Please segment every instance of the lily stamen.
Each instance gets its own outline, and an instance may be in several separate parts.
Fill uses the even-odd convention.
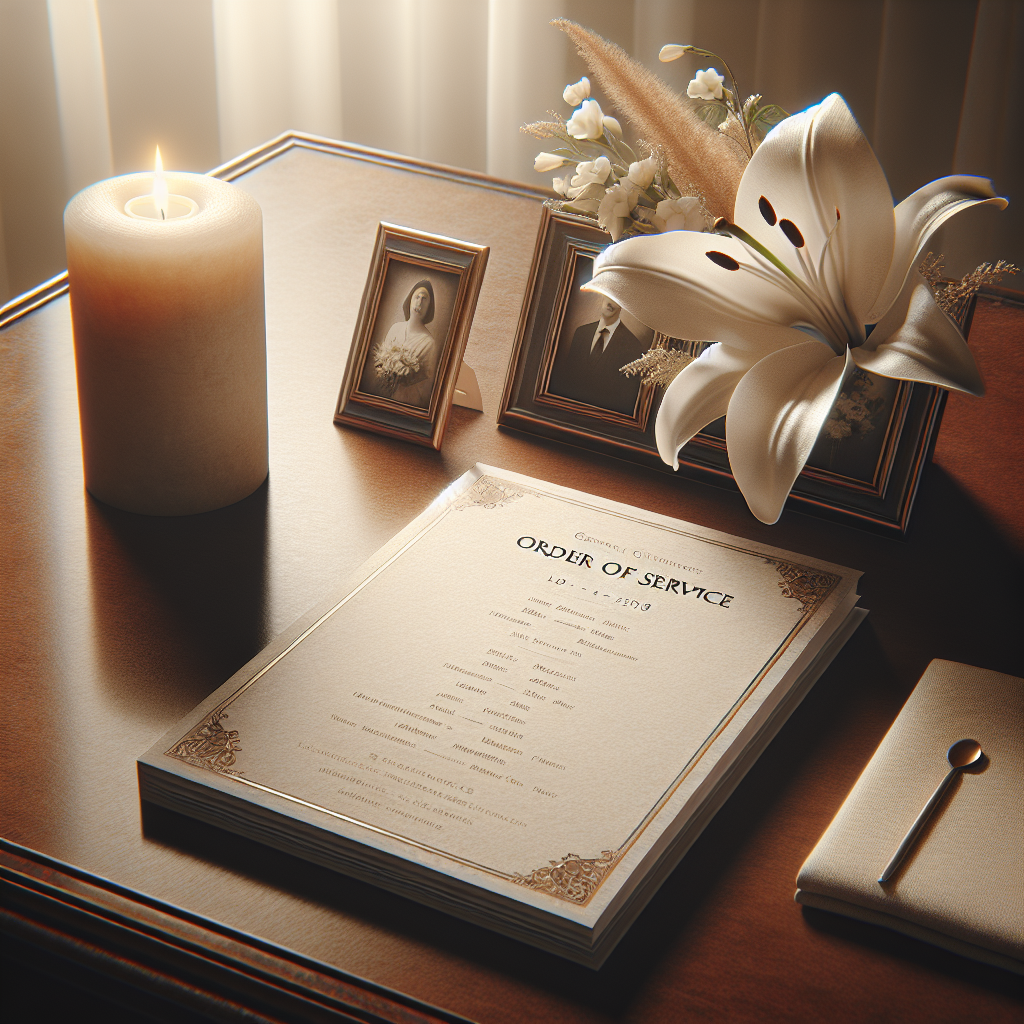
[[[789,281],[780,277],[771,265],[765,265],[757,254],[752,253],[758,265],[739,264],[739,269],[746,271],[756,278],[776,287],[783,286],[795,298],[799,301],[805,297],[802,293],[795,289]],[[825,321],[810,324],[836,353],[842,351],[842,346],[828,341],[833,331],[832,325]],[[820,308],[804,310],[808,313],[823,313]],[[814,318],[808,316],[808,324]]]
[[[772,205],[768,199],[762,195],[758,202],[759,210],[763,218],[770,226],[774,226],[777,222],[777,216]]]
[[[708,251],[705,254],[709,260],[726,270],[733,271],[740,269],[740,265],[735,259],[728,255],[719,251]]]
[[[737,238],[751,253],[758,253],[767,260],[795,285],[804,301],[810,304],[818,313],[829,330],[821,332],[832,336],[836,345],[844,348],[848,333],[838,312],[823,304],[817,290],[799,277],[778,257],[744,230],[721,218],[715,224],[716,232]],[[806,279],[808,270],[804,265],[803,270]]]
[[[833,298],[833,304],[838,314],[844,321],[847,329],[849,344],[861,344],[865,338],[863,325],[858,323],[851,314],[844,300],[841,310],[836,304]],[[831,290],[824,287],[824,262],[827,253],[833,258],[833,268],[837,270],[834,261],[835,257],[834,250],[830,252],[830,244],[839,226],[839,212],[836,208],[836,222],[829,231],[823,245],[817,270],[818,279],[822,284],[823,289],[831,296]]]
[[[805,246],[805,242],[803,235],[794,223],[788,219],[782,219],[779,223],[779,227],[793,246],[799,249]]]
[[[798,286],[800,282],[795,282],[784,276],[780,276],[775,266],[764,258],[755,250],[747,249],[757,266],[741,264],[741,268],[775,287],[780,287],[803,305],[809,301],[814,311],[821,315],[822,321],[820,328],[823,335],[830,333],[831,329],[825,310],[822,306],[814,301],[814,296],[808,293],[806,289]]]

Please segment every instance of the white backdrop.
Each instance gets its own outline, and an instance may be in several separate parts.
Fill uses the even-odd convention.
[[[553,17],[569,17],[610,37],[682,90],[697,65],[690,60],[660,66],[655,56],[664,42],[694,42],[728,58],[744,92],[756,91],[794,112],[834,90],[844,93],[876,148],[897,200],[933,178],[956,171],[985,174],[1015,202],[1001,218],[983,210],[961,262],[965,271],[984,258],[1009,258],[1024,264],[1024,135],[1018,119],[1024,92],[1024,2],[1020,0],[489,0],[0,0],[0,303],[64,269],[61,210],[73,193],[101,177],[150,168],[157,141],[169,168],[204,171],[288,129],[307,131],[529,182],[545,183],[531,168],[537,142],[517,132],[521,124],[563,107],[560,90],[586,71],[565,36],[547,25]]]

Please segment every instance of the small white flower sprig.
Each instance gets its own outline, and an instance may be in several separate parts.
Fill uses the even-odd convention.
[[[764,103],[761,95],[755,93],[741,102],[735,77],[729,66],[720,56],[709,50],[687,44],[666,44],[660,51],[659,60],[664,63],[671,62],[689,53],[714,60],[724,68],[732,88],[725,87],[726,78],[713,67],[697,71],[687,88],[687,97],[700,102],[697,113],[707,123],[737,143],[748,157],[752,156],[766,133],[778,122],[790,115],[777,104]]]
[[[557,139],[559,144],[537,155],[533,168],[540,173],[548,173],[568,165],[576,165],[563,176],[553,178],[553,190],[564,198],[550,202],[554,208],[595,218],[602,229],[608,232],[613,241],[637,235],[680,229],[703,231],[711,229],[712,219],[699,195],[688,195],[671,180],[662,150],[647,146],[642,157],[623,139],[621,125],[615,117],[604,114],[597,100],[590,98],[590,80],[586,77],[564,87],[563,100],[576,108],[567,121],[555,111],[549,112],[551,119],[523,126],[521,131],[538,139]]]

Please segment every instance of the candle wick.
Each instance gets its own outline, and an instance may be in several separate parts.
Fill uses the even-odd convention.
[[[163,209],[160,210],[162,220],[166,220],[166,218],[165,213]]]

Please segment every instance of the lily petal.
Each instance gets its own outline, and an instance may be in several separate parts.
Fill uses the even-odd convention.
[[[807,321],[810,313],[798,299],[783,289],[744,270],[728,270],[709,259],[708,252],[718,252],[738,263],[751,261],[745,247],[733,238],[692,231],[676,231],[624,240],[607,248],[596,258],[593,279],[584,289],[607,295],[648,326],[671,337],[728,342],[744,348],[772,349],[806,341],[803,336],[788,325]]]
[[[833,93],[818,105],[784,120],[771,130],[752,157],[741,179],[735,206],[735,220],[761,243],[794,266],[794,252],[778,223],[785,218],[797,226],[805,241],[808,259],[817,267],[823,247],[828,243],[830,252],[823,265],[826,285],[838,308],[844,304],[856,326],[874,322],[865,318],[882,288],[894,245],[893,203],[886,177],[866,137],[842,97]],[[763,206],[762,197],[767,200],[775,217]]]
[[[995,195],[989,180],[981,177],[958,175],[941,178],[932,182],[913,193],[895,208],[896,242],[888,274],[875,302],[865,315],[864,323],[874,323],[883,316],[901,292],[911,269],[933,233],[949,219],[966,209],[979,204],[991,204],[1003,209],[1008,205],[1006,200]]]
[[[889,377],[930,383],[980,396],[984,393],[984,386],[973,357],[958,326],[938,305],[928,283],[915,268],[908,277],[903,290],[863,346],[852,350],[852,358],[860,368]]]
[[[741,350],[726,344],[716,344],[707,349],[679,373],[667,388],[657,417],[655,435],[660,457],[674,469],[678,469],[678,451],[703,427],[726,414],[731,396],[739,380],[760,358],[760,354]]]
[[[796,478],[803,468],[840,391],[844,377],[852,363],[848,349],[845,357],[835,355],[828,347],[817,342],[808,343],[771,353],[757,363],[736,385],[727,410],[726,439],[732,473],[753,514],[764,523],[771,524],[777,521]]]

